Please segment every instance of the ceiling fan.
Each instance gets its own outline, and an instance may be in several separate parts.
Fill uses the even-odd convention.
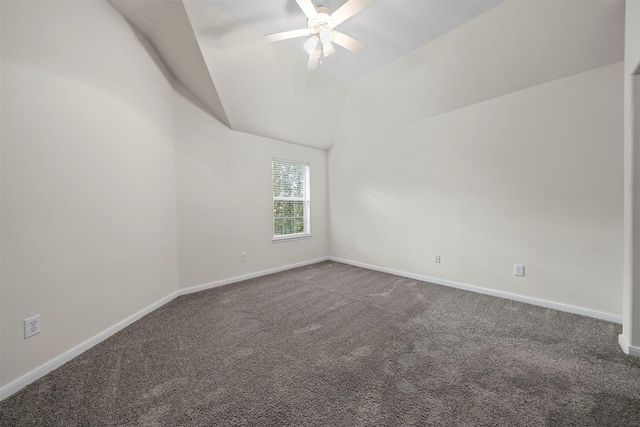
[[[310,54],[307,69],[315,70],[324,58],[335,52],[334,43],[352,52],[359,54],[366,50],[366,44],[340,32],[334,29],[340,24],[353,16],[371,4],[374,0],[349,0],[334,12],[323,6],[315,7],[311,0],[295,0],[308,19],[306,28],[270,34],[264,36],[267,41],[274,42],[299,37],[311,36],[304,42],[304,48]]]

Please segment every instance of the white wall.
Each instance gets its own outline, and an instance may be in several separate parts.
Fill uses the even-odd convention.
[[[345,123],[345,136],[329,152],[331,248],[332,256],[413,273],[620,315],[622,306],[622,260],[623,64],[618,63],[529,88],[400,127],[370,128]],[[526,277],[514,277],[512,268],[515,263],[526,265]],[[387,106],[382,102],[374,106],[380,115]],[[442,255],[442,264],[434,264],[434,254]],[[356,106],[362,101],[350,99],[347,105]],[[349,250],[349,242],[355,242],[355,251]]]
[[[635,74],[640,74],[640,24],[638,20],[640,19],[640,1],[636,0],[629,0],[625,2],[625,43],[624,47],[625,51],[625,70],[628,75]]]
[[[534,1],[504,3],[371,74],[350,87],[336,143],[329,152],[331,255],[350,260],[588,309],[620,316],[622,309],[622,264],[623,60],[625,3],[620,1],[571,2]],[[513,274],[513,263],[526,264],[526,277],[516,279]],[[433,263],[434,254],[442,255],[442,264]],[[348,249],[350,241],[356,244],[355,252]]]
[[[72,349],[181,289],[325,257],[328,253],[327,192],[327,152],[231,131],[203,110],[193,96],[174,80],[147,40],[135,30],[106,2],[44,1],[22,2],[2,1],[2,173],[1,374],[0,385],[27,383],[40,366],[61,358]],[[305,161],[311,164],[312,238],[274,244],[272,239],[271,157]],[[27,340],[23,339],[23,318],[41,314],[43,332]],[[248,252],[248,260],[240,263],[240,252]]]
[[[1,385],[5,385],[176,290],[177,286],[174,128],[174,89],[158,65],[160,61],[145,49],[144,42],[112,7],[104,2],[2,1],[2,158],[2,170]],[[42,315],[42,334],[23,340],[23,319],[38,314]]]
[[[317,150],[230,130],[202,110],[192,96],[182,88],[178,88],[176,99],[176,162],[178,205],[178,251],[180,282],[182,288],[210,283],[215,281],[324,257],[328,255],[327,188],[327,152]],[[311,239],[273,243],[271,164],[273,156],[310,163],[311,181]],[[241,262],[241,252],[247,252],[247,262]]]
[[[624,180],[625,201],[624,214],[624,269],[623,277],[624,285],[623,334],[627,344],[634,346],[637,352],[640,347],[640,218],[638,214],[640,210],[640,159],[640,1],[630,1],[626,1],[625,42],[624,103],[625,107],[624,140],[625,149]]]

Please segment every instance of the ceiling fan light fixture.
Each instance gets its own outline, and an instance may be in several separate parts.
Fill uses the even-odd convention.
[[[308,39],[303,45],[306,52],[310,54],[315,51],[319,41],[317,36],[314,35]]]
[[[327,42],[322,44],[323,48],[323,56],[326,57],[334,53],[335,51],[335,49],[330,41]]]
[[[318,34],[320,39],[323,44],[330,43],[332,39],[332,29],[328,28],[329,27],[325,27],[320,30],[319,34]]]

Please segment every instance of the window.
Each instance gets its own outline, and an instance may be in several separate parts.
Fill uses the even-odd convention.
[[[283,240],[310,236],[310,201],[309,164],[279,159],[273,159],[272,164],[273,199],[273,226],[274,240]]]

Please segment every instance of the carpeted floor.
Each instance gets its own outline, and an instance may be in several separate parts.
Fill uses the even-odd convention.
[[[455,426],[640,426],[640,359],[624,355],[617,344],[620,325],[330,262],[326,262],[178,298],[0,403],[0,426],[50,425],[55,426],[185,426],[242,425],[389,426],[412,425]]]

